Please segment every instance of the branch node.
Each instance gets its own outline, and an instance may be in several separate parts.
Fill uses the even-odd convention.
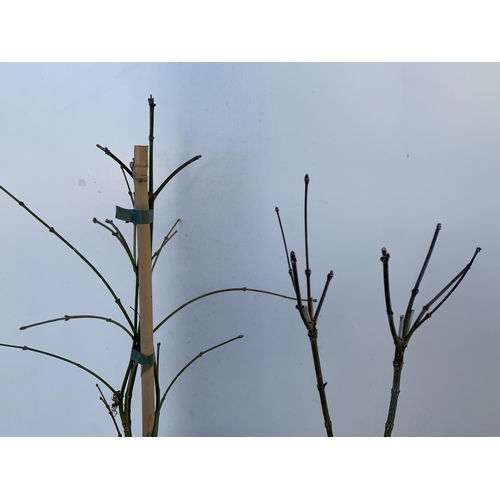
[[[312,341],[316,341],[318,336],[319,335],[315,332],[308,331],[308,336],[311,341],[312,343]]]
[[[403,361],[398,362],[394,361],[393,364],[394,369],[396,372],[400,372],[402,370],[404,363]]]

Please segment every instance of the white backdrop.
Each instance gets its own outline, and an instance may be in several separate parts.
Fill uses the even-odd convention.
[[[498,354],[500,345],[496,315],[499,247],[495,218],[498,207],[499,64],[1,64],[0,75],[2,88],[0,133],[3,155],[0,182],[85,254],[107,278],[127,308],[133,305],[133,272],[124,252],[108,232],[91,222],[114,217],[116,204],[127,208],[130,203],[118,165],[94,146],[98,142],[129,164],[135,144],[148,144],[150,93],[155,97],[155,185],[194,154],[203,155],[167,186],[155,206],[155,249],[179,216],[179,231],[164,251],[154,272],[155,324],[186,300],[215,289],[247,286],[291,295],[292,291],[274,207],[279,206],[290,250],[295,250],[303,269],[303,177],[309,173],[310,252],[314,295],[318,298],[330,268],[335,272],[319,323],[319,345],[334,431],[337,436],[382,436],[392,385],[393,345],[385,313],[380,248],[389,250],[394,315],[402,315],[437,223],[444,225],[416,303],[417,313],[470,259],[477,245],[483,249],[469,274],[449,301],[415,334],[406,353],[394,436],[490,436],[499,434]],[[201,358],[177,381],[162,410],[160,433],[166,436],[323,436],[324,430],[309,342],[293,302],[266,295],[237,292],[217,295],[194,303],[171,319],[155,336],[161,343],[161,378],[164,389],[183,365],[202,350],[239,334],[245,337]],[[1,343],[24,345],[60,354],[87,366],[120,387],[131,348],[125,332],[105,322],[82,320],[54,323],[21,332],[18,326],[70,314],[95,314],[122,320],[109,292],[82,261],[4,193],[0,192],[3,219],[0,252],[2,258]],[[0,436],[108,436],[115,432],[91,376],[73,366],[30,352],[0,347]],[[134,434],[140,434],[140,384],[135,390]],[[120,223],[124,232],[131,236],[131,226]]]

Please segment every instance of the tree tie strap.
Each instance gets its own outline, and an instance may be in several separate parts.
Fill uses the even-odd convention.
[[[131,222],[135,224],[151,224],[153,221],[153,216],[154,210],[145,210],[127,209],[117,206],[116,207],[116,213],[115,217],[120,220],[127,222]]]
[[[142,366],[141,372],[141,376],[147,371],[154,366],[155,356],[154,358],[154,353],[148,356],[132,348],[131,355],[131,360],[138,363]]]

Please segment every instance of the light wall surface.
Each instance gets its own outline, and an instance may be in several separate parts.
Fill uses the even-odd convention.
[[[406,352],[394,436],[496,436],[500,434],[499,337],[497,315],[500,243],[497,226],[500,152],[500,64],[270,64],[148,64],[0,64],[0,138],[3,154],[0,183],[72,243],[104,274],[128,311],[133,307],[134,275],[126,254],[113,237],[91,219],[115,219],[115,206],[131,206],[119,166],[95,146],[101,143],[128,165],[135,145],[148,144],[150,93],[155,98],[155,186],[189,158],[201,153],[202,158],[183,170],[162,192],[155,207],[155,250],[178,217],[178,233],[166,246],[153,273],[155,325],[184,302],[212,290],[243,286],[293,296],[275,206],[279,206],[289,249],[296,251],[300,271],[304,270],[303,178],[309,174],[309,226],[313,295],[319,299],[328,271],[335,271],[318,323],[320,352],[334,432],[337,436],[383,436],[392,385],[394,347],[386,316],[380,256],[382,246],[389,250],[392,303],[396,319],[403,314],[438,222],[443,226],[416,301],[416,313],[469,262],[477,246],[483,248],[468,275],[448,301],[415,333]],[[168,395],[161,417],[161,436],[324,436],[324,430],[309,341],[293,301],[264,294],[240,291],[213,295],[187,306],[157,331],[155,341],[160,342],[160,376],[163,389],[197,353],[242,333],[244,338],[202,356],[180,377]],[[20,326],[66,315],[99,315],[121,320],[120,311],[105,286],[79,257],[5,194],[0,192],[2,220],[1,259],[0,342],[46,350],[83,364],[119,388],[130,356],[130,338],[111,323],[86,319],[56,322],[21,331]],[[96,379],[76,367],[36,353],[0,347],[0,436],[112,436],[116,432],[95,388]],[[140,436],[140,383],[134,390],[133,432]],[[115,221],[131,243],[133,225]]]

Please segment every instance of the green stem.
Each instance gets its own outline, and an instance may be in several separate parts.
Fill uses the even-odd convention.
[[[127,388],[124,395],[125,400],[124,404],[125,422],[123,425],[125,437],[132,437],[131,420],[131,405],[133,392],[133,388],[137,372],[137,369],[139,365],[135,362],[130,361],[130,368],[128,380],[127,384]]]
[[[106,147],[102,147],[101,145],[97,144],[95,146],[102,150],[105,154],[109,156],[117,162],[120,166],[122,170],[127,172],[131,178],[132,176],[133,178],[133,174],[131,170],[126,166],[124,162],[123,162],[118,158]]]
[[[153,195],[154,189],[154,180],[153,173],[154,175],[153,162],[153,154],[154,132],[154,109],[156,105],[153,97],[151,93],[148,101],[150,109],[150,117],[149,144],[148,152],[149,156],[149,185],[148,189],[149,201],[149,209],[154,210],[155,199]],[[150,231],[151,247],[153,244],[153,221],[150,224]]]
[[[317,322],[326,295],[329,285],[330,282],[334,275],[333,270],[331,270],[328,274],[324,288],[318,305],[316,311],[314,315],[314,321]]]
[[[322,410],[326,432],[328,437],[333,437],[333,432],[332,423],[329,412],[325,388],[327,383],[323,381],[319,351],[317,343],[318,332],[316,327],[319,316],[330,282],[333,277],[333,270],[328,273],[325,285],[316,312],[314,312],[313,302],[315,302],[311,294],[311,281],[310,283],[311,270],[309,264],[308,225],[307,207],[308,203],[308,192],[309,176],[305,174],[304,219],[305,246],[306,270],[305,268],[307,295],[306,302],[308,306],[303,306],[303,301],[300,290],[300,283],[297,268],[297,259],[294,251],[290,251],[290,257],[288,257],[288,251],[284,232],[278,207],[275,208],[279,223],[288,263],[289,272],[296,297],[297,304],[296,307],[307,330],[311,345],[318,390],[320,397]]]
[[[165,180],[154,193],[152,196],[154,201],[154,199],[156,199],[159,194],[168,183],[169,182],[182,170],[190,164],[199,159],[203,156],[197,155],[186,162],[179,167],[166,178]]]
[[[134,272],[136,272],[136,268],[137,266],[129,246],[122,234],[113,222],[112,220],[106,219],[106,223],[111,224],[115,230],[115,232],[97,219],[97,218],[93,218],[93,222],[103,227],[110,232],[112,236],[116,237],[125,250],[131,262]]]
[[[164,247],[177,232],[177,230],[171,234],[175,227],[180,221],[178,218],[165,237],[162,243],[156,252],[153,254],[152,259],[152,270],[153,270],[161,252]]]
[[[119,298],[106,280],[93,264],[84,256],[52,227],[50,226],[31,210],[23,202],[19,200],[1,185],[0,189],[13,199],[32,216],[47,228],[65,244],[85,262],[94,272],[104,284],[112,295],[120,309],[126,318],[130,326],[133,327],[132,323]]]
[[[417,294],[419,293],[419,287],[422,280],[433,251],[439,232],[441,229],[441,225],[442,224],[438,223],[435,230],[429,249],[417,280],[415,285],[411,292],[411,296],[410,297],[405,315],[405,318],[403,328],[403,332],[406,333],[409,331],[410,323],[410,312],[413,308],[413,304]]]
[[[190,300],[183,304],[171,313],[166,317],[154,328],[153,332],[155,332],[169,319],[185,307],[194,302],[201,299],[215,294],[229,292],[237,291],[241,291],[245,292],[247,291],[251,292],[267,294],[291,300],[296,300],[296,298],[276,293],[263,290],[255,289],[244,287],[238,288],[232,288],[222,289],[206,293],[196,297]]]
[[[132,391],[135,380],[137,369],[137,363],[129,359],[126,372],[123,380],[121,390],[122,398],[122,403],[120,406],[120,417],[122,421],[125,437],[132,437],[131,418]],[[134,333],[132,347],[136,349],[140,350],[139,342],[138,307],[139,290],[138,273],[136,269],[134,312],[134,324],[133,331]]]
[[[202,351],[183,367],[170,383],[165,392],[160,402],[159,406],[160,410],[167,395],[173,385],[183,372],[193,363],[205,354],[211,351],[229,343],[244,337],[242,334],[238,336],[233,338],[212,347],[204,351]]]
[[[283,241],[284,245],[285,252],[288,265],[289,274],[292,279],[292,283],[293,283],[292,270],[290,259],[286,242],[284,231],[282,224],[281,219],[279,212],[279,207],[276,206],[275,209],[277,216],[280,228]]]
[[[310,340],[314,364],[317,383],[317,388],[319,393],[322,409],[324,419],[324,423],[328,437],[334,437],[332,426],[332,423],[329,412],[325,389],[327,383],[323,381],[323,378],[319,353],[317,342],[317,337],[318,331],[315,329],[308,334]]]
[[[385,430],[384,437],[391,437],[394,424],[400,389],[400,385],[401,375],[404,363],[404,352],[407,344],[401,340],[395,347],[395,354],[393,364],[394,371],[393,378],[393,383],[391,391],[391,396],[387,420],[385,426]]]
[[[152,196],[151,196],[154,191],[153,172],[153,154],[154,132],[154,109],[156,105],[153,97],[150,93],[150,98],[148,98],[148,102],[150,107],[150,120],[149,143],[149,151],[148,149],[149,157],[149,191],[150,197],[149,204],[149,208],[152,209],[154,208],[154,200]]]
[[[159,354],[161,342],[157,342],[157,357],[155,361],[154,367],[155,373],[154,372],[155,382],[155,389],[156,395],[155,393],[156,401],[155,412],[155,416],[152,437],[158,437],[159,426],[159,422],[161,406],[160,404],[161,392],[159,378]]]
[[[406,337],[407,341],[408,341],[416,329],[418,328],[436,312],[451,295],[460,284],[470,269],[476,257],[481,250],[481,248],[477,247],[471,260],[459,274],[454,278],[428,303],[423,307],[422,311],[411,328]],[[455,284],[445,296],[433,309],[429,311],[431,305],[435,302],[451,287],[454,282]]]
[[[307,301],[308,312],[309,318],[313,318],[314,316],[313,306],[311,292],[311,270],[309,264],[309,256],[308,233],[308,219],[307,215],[308,195],[309,176],[306,173],[304,180],[305,185],[304,208],[304,220],[305,242],[305,252],[306,266],[305,273],[306,277]]]
[[[296,294],[297,305],[296,307],[307,330],[309,331],[311,326],[310,325],[311,317],[308,317],[308,308],[302,305],[303,300],[301,296],[300,289],[300,285],[298,277],[297,264],[296,256],[294,250],[290,254],[291,264],[292,262],[292,280],[294,285],[294,289]]]
[[[126,404],[126,398],[127,384],[131,375],[131,371],[134,365],[133,361],[129,359],[126,372],[123,381],[120,394],[121,394],[121,401],[119,407],[120,417],[124,431],[126,437],[131,437],[131,424],[130,411],[127,411],[129,407]]]
[[[18,329],[22,330],[54,322],[63,321],[68,321],[74,319],[94,319],[101,320],[107,322],[113,323],[121,328],[133,339],[134,337],[132,333],[123,325],[116,321],[112,319],[101,316],[89,315],[65,315],[64,317],[56,318],[23,326]]]
[[[87,368],[79,363],[73,361],[58,355],[49,352],[36,349],[25,346],[13,345],[0,343],[0,347],[1,346],[31,351],[48,356],[53,357],[60,360],[78,367],[87,372],[99,380],[110,389],[113,394],[116,393],[115,389],[107,382],[101,377],[91,370]]]
[[[131,177],[133,177],[133,174],[131,170],[118,158],[106,147],[102,147],[101,145],[97,144],[95,145],[104,152],[104,153],[112,158],[120,165],[122,172],[124,178],[128,189],[128,193],[133,206],[134,204],[134,198],[132,194],[131,188],[127,178],[125,172]]]
[[[386,307],[386,311],[388,318],[391,334],[395,343],[399,342],[398,341],[398,335],[396,332],[394,321],[394,314],[392,308],[390,291],[389,274],[389,270],[388,265],[390,256],[385,247],[381,249],[382,253],[382,257],[380,259],[383,264],[383,271],[384,291]],[[403,331],[402,328],[403,325],[401,325],[399,330]]]

